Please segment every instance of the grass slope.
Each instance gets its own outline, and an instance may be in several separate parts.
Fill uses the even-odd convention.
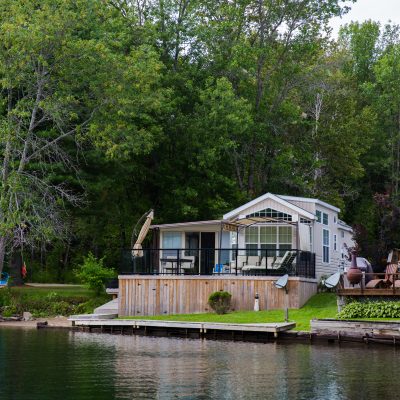
[[[261,311],[257,312],[251,311],[238,311],[223,315],[219,315],[212,313],[192,314],[170,315],[166,315],[150,317],[144,317],[147,319],[156,320],[202,322],[214,322],[237,323],[257,323],[280,322],[284,322],[284,310],[272,310],[270,311]],[[289,320],[296,322],[296,330],[310,331],[310,320],[316,318],[333,318],[337,315],[336,295],[332,293],[322,293],[314,296],[300,309],[289,309]],[[143,319],[143,317],[131,317],[128,319]]]

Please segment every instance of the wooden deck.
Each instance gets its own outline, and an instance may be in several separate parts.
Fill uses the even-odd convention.
[[[382,288],[377,289],[355,288],[345,288],[343,289],[339,289],[338,291],[338,295],[341,296],[388,296],[390,297],[395,296],[400,296],[400,288],[392,289],[394,288],[386,288],[382,289]]]
[[[237,310],[253,310],[255,294],[259,293],[260,310],[290,308],[300,308],[313,295],[317,292],[317,281],[313,279],[294,277],[289,278],[288,287],[288,296],[283,289],[277,289],[274,284],[278,277],[256,276],[165,276],[120,275],[119,280],[119,316],[144,316],[176,314],[201,313],[211,311],[208,305],[208,299],[211,293],[222,290],[227,291],[232,294],[232,309]]]

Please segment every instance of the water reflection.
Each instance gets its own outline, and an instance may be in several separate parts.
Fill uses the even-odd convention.
[[[110,335],[46,331],[0,330],[0,399],[30,400],[65,399],[192,399],[321,399],[396,398],[395,383],[400,376],[395,364],[399,353],[393,347],[339,346],[328,346],[297,344],[258,344]]]

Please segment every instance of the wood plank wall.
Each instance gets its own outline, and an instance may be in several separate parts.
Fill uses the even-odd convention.
[[[202,313],[211,311],[207,303],[209,295],[215,291],[224,290],[232,293],[232,306],[234,310],[253,310],[255,293],[259,293],[261,310],[272,309],[281,309],[285,307],[285,291],[274,286],[276,278],[270,277],[228,277],[174,276],[170,277],[158,276],[121,275],[119,279],[119,316],[146,316],[168,314]],[[293,277],[289,279],[288,290],[288,308],[299,308],[313,295],[317,292],[317,280]]]

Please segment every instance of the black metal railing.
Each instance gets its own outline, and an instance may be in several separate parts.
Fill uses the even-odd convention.
[[[251,275],[277,276],[284,274],[315,279],[315,253],[293,249],[244,248],[243,249],[221,248],[211,249],[207,248],[187,249],[179,249],[143,249],[140,254],[134,256],[131,250],[124,251],[121,258],[120,274],[159,275]]]

